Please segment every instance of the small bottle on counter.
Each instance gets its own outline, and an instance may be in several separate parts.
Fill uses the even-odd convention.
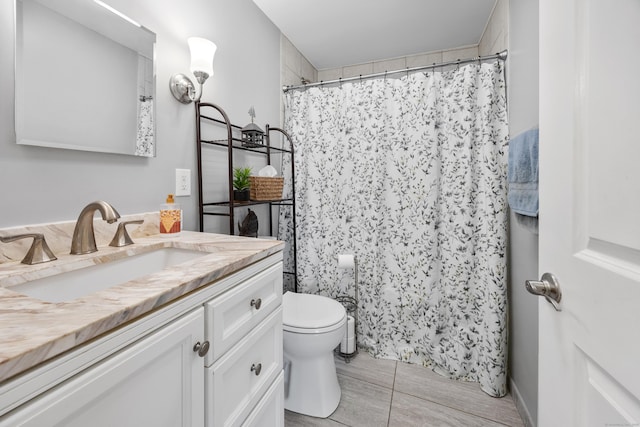
[[[166,200],[166,203],[161,205],[160,210],[160,234],[165,235],[170,235],[174,236],[181,232],[182,212],[179,205],[175,203],[173,194],[169,194]]]

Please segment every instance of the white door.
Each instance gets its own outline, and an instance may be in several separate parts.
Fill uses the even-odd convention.
[[[551,272],[558,278],[563,294],[559,313],[543,298],[539,299],[539,427],[574,426],[639,426],[640,420],[640,0],[540,0],[540,273]]]

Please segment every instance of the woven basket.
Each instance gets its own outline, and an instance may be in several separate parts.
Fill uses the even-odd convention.
[[[282,194],[284,179],[284,177],[266,177],[250,176],[250,199],[259,201],[270,200],[278,200],[282,198]]]

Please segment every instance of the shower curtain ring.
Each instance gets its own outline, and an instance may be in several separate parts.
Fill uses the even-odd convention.
[[[339,77],[339,88],[342,89],[342,77]]]

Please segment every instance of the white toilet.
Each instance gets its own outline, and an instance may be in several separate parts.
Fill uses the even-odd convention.
[[[345,308],[338,302],[324,296],[287,292],[283,296],[283,334],[286,383],[285,394],[285,409],[309,416],[326,418],[336,409],[340,401],[341,391],[338,382],[333,355],[333,351],[341,341],[346,331],[347,314]]]

